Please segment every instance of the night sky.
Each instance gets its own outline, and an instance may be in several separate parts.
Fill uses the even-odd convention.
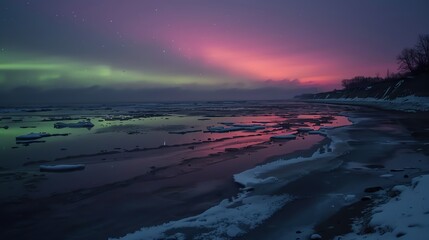
[[[12,101],[13,96],[21,96],[30,93],[49,93],[53,102],[65,95],[81,91],[111,94],[118,99],[134,96],[131,100],[139,100],[139,92],[146,96],[140,99],[157,101],[167,98],[173,100],[216,99],[232,98],[239,96],[244,99],[289,97],[304,92],[326,90],[338,87],[341,79],[361,75],[384,75],[388,69],[392,72],[397,71],[396,56],[404,47],[412,46],[416,41],[418,34],[429,34],[429,1],[398,1],[394,0],[364,1],[258,1],[251,0],[199,1],[150,1],[76,0],[72,1],[52,0],[25,1],[13,0],[1,0],[0,5],[0,85],[2,94]]]

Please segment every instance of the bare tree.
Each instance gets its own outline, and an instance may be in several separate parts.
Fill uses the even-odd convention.
[[[399,65],[399,69],[400,71],[405,73],[408,72],[415,72],[417,69],[417,52],[415,49],[407,48],[406,48],[402,50],[402,52],[398,55],[397,60]]]
[[[344,89],[352,89],[365,88],[369,86],[374,83],[382,81],[383,79],[377,76],[378,77],[369,77],[361,76],[357,76],[351,79],[346,79],[342,80],[342,85]]]
[[[429,35],[420,35],[419,38],[418,42],[416,46],[416,49],[418,53],[418,58],[419,64],[421,67],[423,71],[429,71]]]
[[[420,35],[418,42],[414,48],[409,48],[403,49],[401,53],[398,55],[397,59],[399,66],[399,70],[404,73],[414,73],[429,72],[429,35]]]

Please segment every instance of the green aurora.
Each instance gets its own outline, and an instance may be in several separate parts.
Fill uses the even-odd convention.
[[[203,83],[209,85],[220,82],[213,77],[192,75],[185,75],[155,72],[148,70],[139,70],[119,68],[111,65],[67,58],[62,57],[44,56],[33,54],[12,53],[3,51],[0,55],[0,82],[4,88],[10,88],[28,85],[45,88],[73,86],[85,87],[99,85],[117,85],[138,84],[148,86],[155,86],[159,87],[166,86],[178,86],[186,84],[192,84],[196,82]],[[6,79],[14,79],[14,81],[6,81]]]

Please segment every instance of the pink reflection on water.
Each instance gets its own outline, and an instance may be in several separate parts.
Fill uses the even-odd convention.
[[[171,147],[165,147],[152,150],[108,156],[96,157],[78,160],[94,164],[88,165],[85,171],[50,176],[50,180],[43,183],[40,190],[41,195],[53,192],[71,191],[75,189],[93,187],[104,184],[129,179],[149,172],[154,167],[159,168],[168,167],[169,171],[164,171],[164,177],[172,177],[188,171],[192,168],[199,168],[199,172],[191,175],[200,177],[210,175],[216,178],[229,176],[252,167],[275,156],[281,156],[299,150],[305,150],[324,139],[324,136],[316,135],[309,135],[304,132],[298,134],[295,140],[280,142],[270,142],[270,137],[275,135],[294,134],[298,128],[282,129],[277,127],[278,123],[290,120],[285,118],[273,115],[262,115],[260,116],[250,116],[223,118],[218,118],[216,123],[229,121],[238,124],[260,124],[267,127],[263,130],[251,131],[237,131],[221,133],[200,132],[178,136],[184,144]],[[318,125],[315,121],[305,121],[305,119],[318,120],[322,115],[309,115],[298,119],[304,119],[302,123],[315,130],[325,127],[338,127],[352,124],[346,116],[334,116],[329,122]],[[187,159],[194,159],[191,167],[181,163]],[[100,161],[101,158],[107,158],[107,162]],[[193,139],[200,139],[204,142],[193,141]],[[116,161],[116,158],[121,159],[125,161]],[[174,184],[179,183],[177,178]],[[57,184],[52,184],[53,180]],[[226,162],[221,164],[218,162]]]

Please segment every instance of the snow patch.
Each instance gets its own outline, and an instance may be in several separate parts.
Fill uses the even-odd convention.
[[[383,99],[387,97],[387,93],[388,93],[391,87],[389,86],[385,92],[382,97]]]
[[[133,233],[129,234],[119,239],[128,240],[149,240],[173,238],[178,234],[187,240],[186,235],[190,229],[203,230],[191,239],[228,239],[239,236],[256,227],[278,210],[292,198],[287,195],[279,195],[275,196],[261,195],[252,196],[248,193],[241,193],[235,199],[229,200],[225,199],[217,205],[207,210],[199,215],[165,223],[161,225],[149,227],[145,227]]]
[[[382,108],[408,112],[423,111],[429,111],[429,97],[419,97],[414,95],[410,95],[405,97],[399,97],[391,100],[387,99],[382,99],[367,97],[369,98],[347,98],[325,99],[316,99],[312,101],[327,103],[336,103],[356,105],[360,105],[373,106]]]
[[[374,228],[375,232],[368,234],[361,234],[358,226],[355,230],[355,232],[341,237],[341,239],[348,240],[361,239],[378,240],[397,239],[395,238],[414,240],[424,240],[428,239],[429,227],[429,175],[424,175],[413,179],[411,186],[404,186],[402,185],[394,187],[394,190],[401,192],[399,196],[392,198],[387,202],[373,209],[369,225]]]

